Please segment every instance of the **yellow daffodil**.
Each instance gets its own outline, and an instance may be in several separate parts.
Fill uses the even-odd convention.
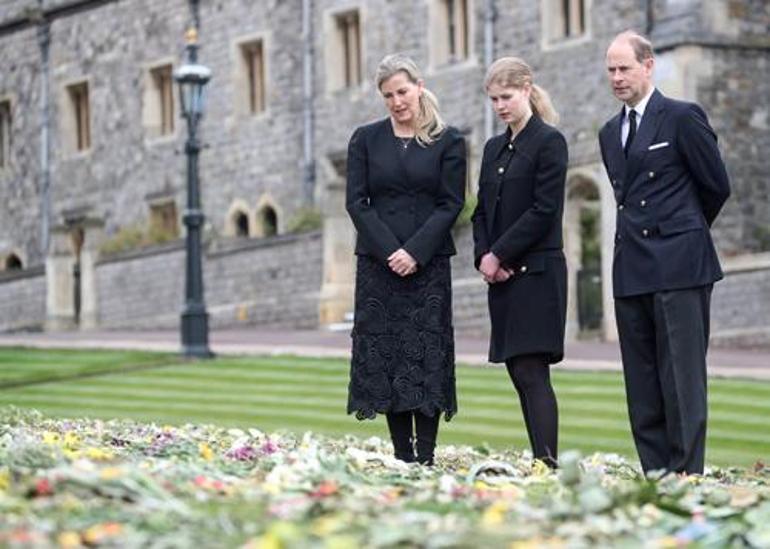
[[[59,434],[54,432],[48,431],[44,432],[42,437],[45,444],[52,445],[58,445],[61,439]]]
[[[0,469],[0,491],[4,491],[7,490],[10,484],[10,476],[9,472],[7,468],[2,468],[4,469]]]
[[[256,539],[253,545],[253,549],[282,549],[282,544],[279,538],[275,534],[271,532],[267,532],[261,537]]]
[[[105,461],[113,459],[114,455],[111,451],[99,448],[93,447],[89,447],[85,452],[86,457],[93,460],[100,461]]]
[[[65,531],[60,533],[57,537],[57,542],[60,548],[64,549],[68,549],[81,547],[81,539],[80,535],[76,532],[72,531]]]
[[[117,536],[122,532],[123,528],[119,523],[109,522],[110,523],[97,524],[85,530],[82,535],[82,538],[84,542],[90,545],[97,545],[103,542],[108,538]]]
[[[104,467],[100,472],[100,479],[105,480],[110,480],[121,477],[125,474],[122,468],[116,467]]]
[[[214,458],[214,453],[212,449],[205,443],[199,443],[199,452],[201,457],[206,461],[210,461]]]
[[[65,457],[71,461],[76,461],[82,457],[82,453],[80,450],[76,450],[67,448],[61,450]]]
[[[503,500],[497,500],[487,507],[482,516],[482,523],[487,526],[495,526],[503,523],[509,505]]]
[[[534,460],[532,467],[531,474],[533,476],[546,476],[552,472],[550,468],[543,461],[538,459],[539,460]]]
[[[80,440],[78,436],[71,432],[67,432],[64,436],[62,442],[63,446],[69,449],[75,449],[80,444]]]

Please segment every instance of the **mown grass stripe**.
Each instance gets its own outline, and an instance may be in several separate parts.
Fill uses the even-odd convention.
[[[156,377],[155,372],[143,371],[141,373],[121,375],[118,380],[113,376],[103,376],[99,378],[89,379],[87,383],[97,383],[106,387],[116,383],[123,385],[145,386],[151,380],[151,384],[167,387],[182,387],[189,388],[202,387],[208,390],[231,390],[234,384],[240,387],[248,386],[247,380],[242,378],[226,379],[219,377],[213,380],[202,377],[190,377],[176,376]],[[254,390],[264,390],[274,386],[283,388],[311,386],[319,391],[334,389],[341,391],[347,391],[347,378],[327,379],[298,379],[294,376],[261,371],[258,376],[251,376],[251,381],[257,380],[264,383],[253,384]],[[569,402],[581,397],[598,405],[603,402],[611,406],[620,401],[625,408],[625,394],[621,391],[604,392],[588,386],[556,387],[557,398],[562,402]],[[740,395],[726,395],[719,389],[713,389],[709,401],[710,405],[718,408],[731,407],[735,409],[758,414],[770,414],[770,388],[768,386],[767,399],[750,401]],[[458,392],[461,398],[476,395],[480,402],[487,398],[490,405],[516,397],[514,389],[510,387],[491,387],[488,391],[485,386],[477,388],[470,387],[461,382],[458,387]],[[280,384],[275,381],[289,381],[290,383]]]
[[[304,398],[321,395],[345,397],[347,393],[347,385],[343,383],[322,387],[315,383],[312,389],[301,391],[296,382],[292,384],[265,384],[246,389],[241,385],[234,386],[230,383],[214,382],[192,382],[186,379],[175,378],[154,381],[153,389],[144,388],[143,392],[150,395],[158,386],[170,391],[176,389],[185,393],[198,389],[210,394],[226,394],[231,398],[243,398],[257,391],[266,394],[281,394]],[[730,401],[725,405],[720,406],[721,397],[717,394],[711,401],[711,410],[712,419],[733,421],[738,428],[740,421],[753,425],[763,425],[764,410],[770,409],[770,402],[738,403]],[[598,413],[618,411],[625,415],[626,405],[623,397],[605,399],[605,395],[592,395],[587,399],[575,399],[561,395],[559,399],[562,408],[577,411]],[[508,406],[517,401],[514,390],[509,388],[498,397],[485,394],[478,395],[460,390],[460,400],[463,407],[470,405],[482,405],[495,408],[502,406]],[[135,377],[122,376],[117,384],[114,379],[96,378],[81,383],[81,387],[97,387],[99,391],[106,392],[112,391],[116,387],[131,385],[145,387],[147,380],[140,375]],[[67,385],[53,385],[39,389],[43,392],[67,392],[73,390]],[[746,413],[735,413],[738,408]]]
[[[284,410],[275,410],[275,406],[287,403],[284,398],[258,394],[238,399],[236,404],[232,404],[234,399],[203,394],[190,394],[183,392],[149,391],[131,402],[122,402],[121,407],[146,407],[150,409],[170,409],[193,412],[205,404],[207,410],[216,414],[230,413],[248,406],[256,415],[293,414]],[[105,391],[77,388],[70,393],[62,395],[45,395],[25,394],[17,395],[16,402],[37,403],[57,403],[82,406],[111,408],[117,397],[131,398],[131,394],[118,390]],[[562,417],[560,427],[570,432],[584,431],[588,434],[599,432],[613,433],[620,438],[628,434],[628,421],[622,417],[590,416],[572,414],[567,418]],[[509,423],[506,418],[514,416],[518,411],[516,406],[511,405],[507,410],[470,409],[462,413],[462,421],[469,421],[486,426]],[[709,433],[712,439],[742,441],[764,440],[754,428],[744,433],[736,426],[727,426],[723,423],[713,423]],[[322,415],[328,411],[327,418],[333,420],[347,406],[344,399],[329,400],[316,398],[294,403],[306,409],[311,408]],[[300,412],[301,417],[306,413]]]

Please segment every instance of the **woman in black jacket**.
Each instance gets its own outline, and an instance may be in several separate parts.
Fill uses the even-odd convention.
[[[385,413],[397,459],[432,464],[440,413],[448,420],[456,413],[450,262],[455,250],[450,230],[465,201],[466,156],[463,136],[442,122],[434,96],[425,88],[413,60],[398,54],[385,57],[377,68],[376,83],[391,116],[355,130],[348,148],[346,207],[357,231],[357,266],[348,413],[355,413],[359,419],[373,419],[377,413]]]
[[[505,57],[490,65],[485,81],[486,90],[496,114],[508,126],[504,133],[490,139],[484,149],[478,192],[478,204],[473,216],[475,265],[488,285],[488,302],[492,329],[489,356],[490,362],[504,362],[519,397],[534,457],[555,467],[557,456],[558,413],[556,398],[550,380],[550,364],[561,361],[564,353],[564,332],[566,315],[567,277],[562,238],[562,219],[568,156],[565,138],[552,125],[558,120],[547,93],[533,83],[531,68],[519,58]]]

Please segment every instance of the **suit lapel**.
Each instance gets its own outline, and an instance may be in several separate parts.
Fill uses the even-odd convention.
[[[621,139],[621,131],[624,114],[622,108],[620,112],[613,118],[608,125],[609,131],[607,142],[607,160],[613,164],[610,168],[613,173],[621,174],[625,174],[626,168],[626,159],[623,151]]]
[[[646,154],[649,146],[658,132],[659,127],[663,117],[661,115],[664,105],[663,97],[658,90],[655,90],[651,96],[644,113],[636,137],[630,146],[628,157],[628,176],[634,176],[638,167],[640,162]]]

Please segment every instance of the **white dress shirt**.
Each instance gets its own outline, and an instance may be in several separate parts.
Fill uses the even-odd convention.
[[[651,88],[647,95],[636,104],[633,108],[636,113],[636,120],[637,132],[638,132],[647,104],[656,87],[651,87]],[[624,148],[630,128],[628,113],[631,108],[624,104],[624,115],[621,130],[621,144]]]

